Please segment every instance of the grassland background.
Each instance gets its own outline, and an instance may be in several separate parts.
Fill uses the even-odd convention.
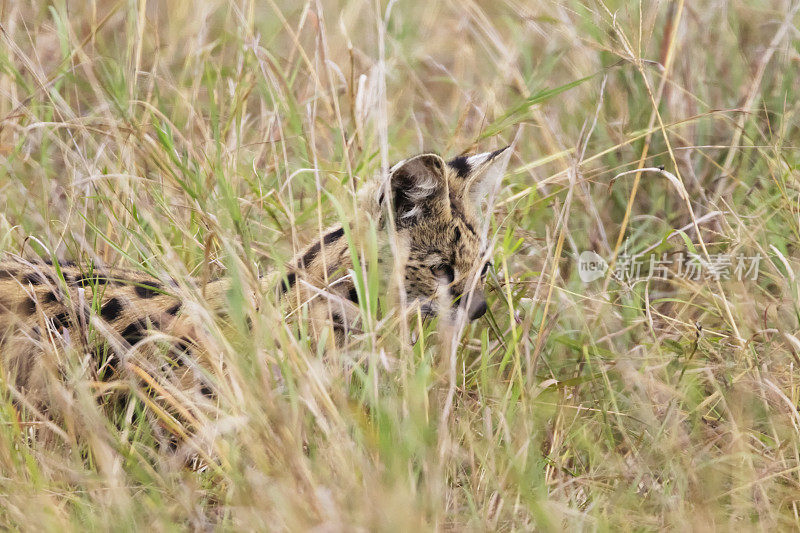
[[[180,285],[228,370],[214,377],[222,389],[212,443],[218,466],[194,471],[159,447],[136,400],[109,417],[93,399],[98,390],[81,374],[82,354],[60,350],[72,372],[62,392],[60,418],[20,408],[20,398],[3,389],[0,413],[0,524],[15,529],[171,529],[176,528],[365,530],[452,529],[795,529],[800,527],[800,422],[798,248],[800,233],[798,4],[790,1],[621,2],[425,1],[102,1],[20,2],[0,1],[0,250],[138,269],[166,279],[226,275],[254,288],[257,269],[279,268],[326,224],[354,212],[354,190],[392,161],[428,149],[447,155],[498,147],[519,136],[491,226],[496,245],[488,291],[490,314],[465,330],[454,352],[440,349],[435,325],[427,325],[415,346],[401,339],[397,318],[368,320],[369,332],[340,353],[323,354],[303,339],[304,320],[285,319],[270,298],[258,311],[232,295],[229,328],[216,328],[197,285]],[[580,281],[575,256],[588,248],[610,259],[623,232],[629,251],[762,256],[757,280],[691,280],[674,273],[667,282]],[[641,167],[665,167],[688,192],[657,172],[617,175]]]

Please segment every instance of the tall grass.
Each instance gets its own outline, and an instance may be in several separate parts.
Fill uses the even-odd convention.
[[[0,248],[9,253],[131,268],[177,280],[219,363],[211,377],[219,388],[218,409],[201,437],[214,457],[201,469],[188,469],[180,454],[165,453],[139,396],[108,414],[94,400],[102,391],[83,376],[84,353],[56,346],[68,367],[60,417],[24,407],[6,385],[0,407],[0,525],[14,529],[171,529],[175,528],[368,530],[449,529],[794,529],[800,527],[800,346],[798,116],[798,2],[774,0],[691,2],[432,2],[73,1],[0,2]],[[515,155],[490,225],[494,248],[487,317],[468,327],[448,351],[435,325],[410,322],[374,303],[387,286],[371,262],[360,272],[365,332],[343,350],[324,352],[309,341],[303,315],[287,317],[266,292],[258,309],[246,296],[261,272],[278,269],[328,224],[354,213],[357,189],[392,161],[427,149],[450,155],[507,144],[518,133]],[[756,279],[723,279],[686,276],[689,256],[706,267],[718,257],[761,257]],[[633,280],[617,275],[627,255],[670,259],[667,280]],[[223,275],[235,280],[226,320],[216,320],[198,282]],[[582,282],[577,257],[591,249],[612,265],[604,278]],[[379,251],[367,245],[353,251],[363,259]]]

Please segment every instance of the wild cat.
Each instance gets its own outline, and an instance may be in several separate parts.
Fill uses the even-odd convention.
[[[435,153],[422,154],[399,162],[389,169],[388,189],[381,181],[375,181],[360,194],[360,208],[384,233],[390,223],[396,231],[393,257],[389,263],[400,270],[406,305],[418,309],[424,315],[447,315],[452,319],[461,309],[471,321],[482,317],[487,309],[483,288],[491,254],[483,228],[482,200],[501,183],[511,152],[502,149],[468,157],[460,156],[447,162]],[[327,287],[325,298],[318,298],[310,313],[317,324],[331,320],[335,331],[345,333],[358,319],[358,294],[352,278],[343,275],[353,269],[352,257],[343,226],[339,224],[327,229],[320,240],[311,244],[292,261],[289,273],[282,286],[282,292],[291,294],[294,289],[298,301],[314,301],[319,287]]]
[[[90,271],[78,265],[9,260],[0,263],[0,343],[2,378],[20,392],[45,388],[46,377],[54,373],[52,359],[40,356],[65,342],[82,353],[93,354],[94,372],[128,375],[132,373],[157,389],[163,373],[172,374],[168,381],[183,383],[179,390],[197,389],[210,396],[212,387],[187,369],[197,366],[186,362],[201,333],[185,311],[184,304],[171,290],[171,284],[136,271],[108,268]],[[512,150],[500,150],[446,160],[434,153],[426,153],[405,159],[391,167],[385,179],[376,179],[359,194],[359,211],[373,221],[382,235],[392,233],[395,245],[389,262],[399,270],[406,305],[426,315],[455,316],[459,313],[475,321],[487,311],[484,283],[490,257],[481,204],[487,194],[498,189],[508,164]],[[318,240],[299,252],[290,262],[277,291],[291,305],[306,305],[315,333],[331,326],[340,341],[359,321],[358,293],[353,278],[352,239],[348,242],[343,224],[329,227]],[[169,355],[170,366],[128,356],[158,335],[162,352]],[[207,283],[203,291],[210,305],[224,308],[229,281],[222,279]]]

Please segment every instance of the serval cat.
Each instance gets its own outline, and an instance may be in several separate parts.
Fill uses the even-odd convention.
[[[215,393],[191,360],[201,332],[172,289],[175,285],[134,271],[106,268],[90,271],[75,264],[53,264],[16,259],[0,262],[0,378],[21,393],[33,393],[46,388],[46,377],[55,373],[53,358],[40,356],[65,342],[92,360],[90,373],[133,377],[161,398],[172,396],[173,412],[181,410],[179,396],[194,389],[209,399]],[[399,162],[389,169],[388,180],[375,180],[358,194],[361,211],[386,233],[394,227],[394,255],[391,262],[401,268],[406,303],[423,314],[456,318],[460,312],[472,320],[482,317],[487,309],[483,288],[491,251],[487,247],[481,203],[488,193],[496,192],[507,166],[512,150],[505,149],[448,160],[429,152]],[[310,244],[291,261],[281,281],[276,274],[262,279],[286,301],[307,306],[315,334],[331,325],[339,343],[359,325],[358,292],[348,271],[354,267],[342,224],[327,229],[319,240]],[[205,284],[205,298],[224,307],[229,282],[222,279]],[[161,346],[157,363],[153,357],[140,357],[155,345]],[[181,384],[171,389],[165,383]]]

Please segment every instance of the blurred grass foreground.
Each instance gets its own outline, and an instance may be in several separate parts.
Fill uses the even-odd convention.
[[[324,531],[493,530],[797,530],[800,526],[800,254],[800,19],[797,0],[627,1],[312,1],[0,1],[0,249],[7,253],[129,268],[182,280],[230,276],[239,287],[253,287],[259,271],[282,270],[290,257],[328,224],[352,214],[361,184],[400,158],[429,149],[448,156],[518,142],[490,224],[495,253],[488,283],[489,312],[444,350],[436,324],[408,323],[415,344],[399,333],[397,315],[372,313],[367,331],[342,349],[324,353],[306,339],[304,321],[282,315],[273,300],[257,311],[232,294],[227,324],[215,323],[195,285],[178,283],[195,314],[205,318],[225,374],[216,375],[220,416],[210,436],[214,458],[194,468],[158,444],[146,406],[135,396],[114,406],[98,401],[106,389],[85,377],[86,354],[64,349],[55,354],[67,367],[58,417],[27,403],[0,374],[0,527],[15,530],[191,529]],[[379,292],[381,281],[371,277],[365,290]]]

